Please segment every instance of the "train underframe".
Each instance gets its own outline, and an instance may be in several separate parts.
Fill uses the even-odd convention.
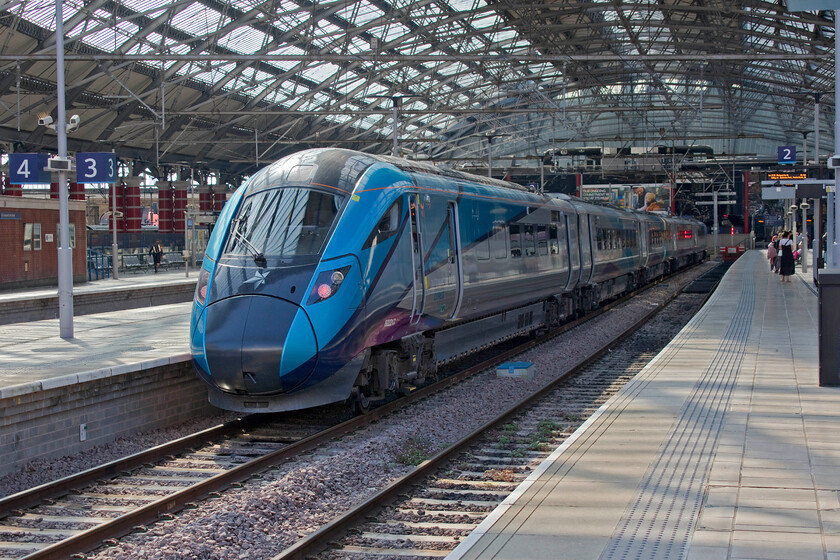
[[[349,401],[357,412],[365,413],[371,405],[384,400],[392,393],[408,392],[418,385],[436,378],[439,366],[477,352],[514,337],[534,334],[557,327],[564,323],[593,311],[606,302],[666,276],[685,266],[700,261],[701,257],[691,255],[680,260],[672,259],[658,265],[550,297],[545,300],[481,318],[460,323],[435,331],[413,334],[402,339],[367,349]]]

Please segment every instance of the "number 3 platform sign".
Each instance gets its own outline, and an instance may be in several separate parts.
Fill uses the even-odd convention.
[[[116,154],[111,152],[104,152],[100,153],[76,153],[76,183],[117,183],[117,165]]]

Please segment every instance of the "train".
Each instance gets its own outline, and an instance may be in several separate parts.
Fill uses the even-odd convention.
[[[568,195],[542,193],[516,184],[439,167],[426,162],[333,148],[303,150],[266,166],[242,183],[219,214],[201,265],[191,315],[190,338],[192,360],[199,377],[209,385],[209,401],[218,408],[261,414],[302,409],[344,401],[361,414],[377,403],[435,378],[441,365],[516,336],[538,333],[593,310],[608,300],[706,258],[706,226],[695,220],[592,204]]]

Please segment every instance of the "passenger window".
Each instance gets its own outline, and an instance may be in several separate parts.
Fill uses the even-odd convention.
[[[363,249],[366,249],[374,245],[382,242],[395,235],[399,227],[400,219],[402,212],[402,198],[400,198],[384,213],[364,244]]]
[[[549,225],[549,243],[550,253],[553,255],[559,253],[559,239],[558,228],[556,224]]]
[[[522,249],[521,230],[520,225],[512,224],[509,226],[510,238],[510,253],[512,258],[518,258],[522,256]]]
[[[522,228],[524,232],[523,247],[526,256],[536,256],[536,244],[535,225],[526,225]]]
[[[537,237],[538,255],[549,255],[548,244],[548,225],[537,225]]]
[[[490,239],[490,243],[493,256],[497,259],[506,259],[508,254],[506,239],[506,229],[503,221],[494,221],[492,235]]]

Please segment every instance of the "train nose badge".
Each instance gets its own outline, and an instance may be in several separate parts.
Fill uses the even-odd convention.
[[[265,284],[269,273],[269,271],[262,269],[258,269],[252,277],[245,282],[247,284],[251,284],[255,289]]]

